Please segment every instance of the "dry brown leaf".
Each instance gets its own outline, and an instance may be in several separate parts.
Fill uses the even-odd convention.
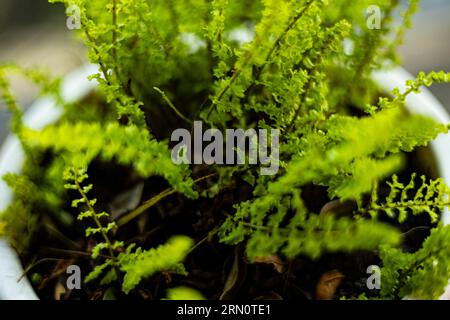
[[[321,208],[320,212],[320,216],[322,217],[329,214],[333,214],[337,217],[342,217],[349,216],[356,208],[356,203],[353,201],[348,200],[346,201],[337,200],[333,200],[328,202]]]
[[[268,255],[270,256],[263,257],[259,257],[255,259],[253,259],[253,262],[257,263],[272,264],[275,270],[279,273],[283,273],[284,269],[284,265],[285,265],[279,256],[275,255]]]
[[[245,277],[246,273],[246,265],[241,257],[242,251],[240,247],[236,247],[235,250],[233,262],[231,269],[229,273],[222,293],[218,300],[229,300],[233,296],[233,292],[237,290],[240,287],[241,283]]]
[[[333,299],[337,289],[343,280],[344,276],[339,270],[334,270],[324,273],[320,278],[316,288],[316,300],[329,300]]]
[[[57,283],[54,289],[54,299],[57,300],[61,300],[61,299],[66,293],[66,289],[64,285],[60,282],[57,282]]]
[[[277,293],[273,291],[270,291],[270,292],[263,294],[255,298],[254,300],[283,300],[283,297]]]

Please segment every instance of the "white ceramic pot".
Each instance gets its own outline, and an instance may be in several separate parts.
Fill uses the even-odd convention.
[[[0,240],[0,299],[22,300],[33,300],[38,299],[26,277],[18,281],[23,273],[23,269],[17,255],[5,240]],[[84,97],[96,87],[95,83],[87,80],[87,76],[97,72],[97,66],[89,65],[69,75],[62,84],[62,98],[68,102],[74,102]],[[24,121],[26,126],[35,129],[40,129],[58,120],[61,115],[62,111],[51,98],[43,98],[36,101],[25,114]],[[450,123],[450,117],[445,109],[428,90],[424,89],[421,94],[408,96],[407,106],[412,112],[426,115],[446,124]],[[19,173],[24,160],[24,155],[16,136],[10,135],[6,140],[0,150],[0,177],[8,172]],[[450,134],[440,136],[431,143],[431,149],[437,162],[438,172],[445,182],[450,185]],[[415,78],[400,67],[388,71],[376,72],[373,77],[382,89],[389,93],[395,87],[404,88],[406,80]],[[0,184],[0,211],[4,210],[10,202],[13,196],[11,191],[1,179]],[[450,224],[450,213],[447,208],[443,213],[442,218],[445,224]],[[450,286],[449,286],[441,299],[450,299]]]

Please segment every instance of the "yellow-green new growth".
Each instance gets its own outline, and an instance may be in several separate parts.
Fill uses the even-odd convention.
[[[81,212],[78,216],[78,220],[92,219],[94,223],[95,227],[87,227],[85,230],[86,237],[90,237],[97,234],[100,234],[104,242],[100,242],[92,249],[92,258],[97,259],[103,250],[107,250],[108,254],[106,262],[98,266],[86,277],[85,282],[89,282],[97,278],[106,267],[110,266],[112,267],[111,271],[106,275],[113,281],[118,279],[118,271],[116,268],[118,264],[117,256],[115,252],[118,248],[123,247],[123,242],[117,241],[113,243],[108,234],[117,227],[113,221],[106,224],[102,221],[109,218],[109,214],[105,212],[97,213],[94,207],[96,203],[97,199],[89,199],[87,194],[92,190],[93,186],[92,184],[83,187],[83,183],[88,177],[85,168],[79,168],[69,167],[64,173],[64,179],[68,182],[65,186],[66,189],[74,190],[80,194],[81,198],[72,201],[72,207],[77,208],[82,204],[88,209]],[[101,281],[105,283],[105,279]]]
[[[169,272],[173,272],[185,274],[186,272],[182,263],[193,244],[193,242],[189,237],[183,236],[174,236],[165,243],[156,248],[144,251],[139,247],[134,253],[131,253],[129,248],[126,253],[120,254],[119,258],[121,266],[121,270],[125,272],[125,276],[123,280],[122,290],[126,293],[128,293],[138,285],[143,279],[151,276],[158,272],[164,271]]]

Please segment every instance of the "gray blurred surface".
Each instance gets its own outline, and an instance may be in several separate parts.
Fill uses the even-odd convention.
[[[50,4],[45,0],[0,0],[0,63],[11,62],[27,67],[36,66],[43,67],[51,71],[55,75],[63,75],[78,67],[86,61],[86,56],[82,45],[75,40],[74,33],[66,28],[66,18],[64,12],[64,7],[60,4]],[[11,81],[15,95],[22,106],[28,106],[36,98],[37,90],[31,84],[19,77],[12,77]],[[8,120],[9,116],[3,107],[0,100],[0,143],[3,141],[9,130]]]
[[[55,74],[59,75],[64,74],[81,65],[86,58],[83,47],[74,39],[74,34],[66,28],[64,10],[61,5],[48,4],[46,0],[0,0],[0,62],[13,61],[26,66],[37,65],[47,66]],[[400,49],[400,53],[403,58],[403,66],[409,71],[414,74],[420,71],[443,70],[450,71],[450,0],[423,0],[421,7],[421,11],[415,16],[413,28],[407,34],[404,45]],[[32,102],[36,94],[36,90],[19,79],[13,79],[15,93],[21,104],[27,106]],[[450,85],[434,85],[431,89],[434,94],[450,112]],[[0,109],[0,144],[8,131],[7,113]]]
[[[422,0],[422,10],[415,16],[413,28],[406,35],[405,43],[400,49],[400,53],[403,58],[403,66],[414,75],[421,71],[428,72],[434,70],[442,70],[450,72],[450,0]],[[438,84],[432,86],[431,90],[441,103],[450,111],[450,84]]]

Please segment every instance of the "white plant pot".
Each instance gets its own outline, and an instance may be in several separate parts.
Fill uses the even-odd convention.
[[[26,277],[19,280],[23,273],[23,269],[16,253],[8,244],[5,239],[0,239],[0,299],[7,300],[38,300],[37,296]],[[86,80],[89,75],[97,72],[97,67],[93,65],[87,65],[66,77],[62,85],[62,98],[68,102],[74,102],[88,95],[96,86],[95,82]],[[41,98],[36,101],[25,114],[24,121],[26,126],[37,130],[55,122],[60,118],[62,111],[51,98]],[[445,109],[427,89],[423,89],[419,95],[410,95],[407,100],[407,106],[410,111],[428,116],[438,121],[446,124],[450,123],[450,117]],[[24,161],[24,154],[18,140],[14,135],[9,135],[0,150],[0,177],[7,173],[19,173]],[[450,139],[450,134],[442,134],[431,143],[431,149],[436,161],[439,174],[449,186],[450,184]],[[415,78],[401,68],[374,73],[373,78],[384,91],[389,92],[395,87],[404,88],[406,80]],[[0,211],[4,210],[12,200],[13,194],[4,182],[0,178]],[[446,208],[442,215],[442,219],[445,224],[450,224],[450,212]],[[450,285],[440,299],[450,299]]]

